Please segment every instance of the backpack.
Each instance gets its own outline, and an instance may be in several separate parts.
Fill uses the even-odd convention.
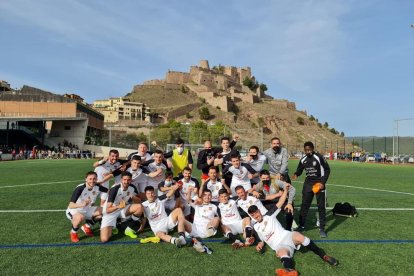
[[[345,203],[336,203],[332,211],[334,215],[349,217],[354,217],[358,216],[358,213],[355,207],[356,206],[352,206],[350,203],[346,202],[343,202]]]

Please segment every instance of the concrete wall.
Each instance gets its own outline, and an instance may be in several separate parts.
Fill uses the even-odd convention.
[[[53,121],[52,126],[50,132],[50,137],[47,139],[55,143],[62,143],[64,139],[71,143],[80,147],[84,144],[88,124],[88,120],[64,120],[60,121]]]
[[[115,149],[119,151],[120,157],[121,158],[127,158],[129,154],[136,151],[136,149],[118,148],[113,147],[111,148],[103,146],[88,145],[84,145],[82,149],[83,150],[90,150],[91,152],[95,152],[95,154],[97,158],[101,158],[109,155],[109,151],[112,149]]]
[[[176,118],[184,115],[188,112],[190,112],[194,110],[194,109],[198,109],[202,104],[200,103],[192,103],[194,104],[189,104],[185,106],[183,106],[177,109],[171,111],[167,113],[167,120]]]

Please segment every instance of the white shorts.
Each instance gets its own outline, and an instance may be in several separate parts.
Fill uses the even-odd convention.
[[[109,226],[114,227],[116,226],[117,219],[120,217],[120,218],[125,219],[127,218],[126,214],[126,210],[129,208],[127,207],[120,210],[117,210],[109,214],[107,213],[104,214],[102,218],[101,225],[101,229],[102,229]]]
[[[225,224],[225,226],[229,228],[232,233],[232,234],[236,235],[239,234],[243,234],[243,220],[239,220],[237,221],[229,224]]]
[[[195,237],[203,238],[207,238],[213,236],[217,233],[217,229],[215,230],[213,234],[208,234],[207,229],[208,231],[207,226],[203,226],[197,225],[193,223],[192,226],[192,230],[190,234],[190,236]]]
[[[66,211],[66,215],[69,220],[72,220],[73,215],[74,215],[78,213],[83,214],[86,220],[92,219],[94,213],[98,207],[97,206],[93,206],[91,207],[85,207],[77,209],[69,209],[69,207]]]
[[[167,233],[174,228],[178,223],[178,219],[174,224],[171,214],[169,216],[158,221],[150,223],[151,230],[152,230],[155,235],[158,232],[162,232]]]
[[[268,244],[273,250],[277,252],[282,248],[289,250],[290,256],[293,256],[295,250],[298,250],[300,247],[300,245],[296,246],[293,241],[293,233],[289,231],[286,231],[283,236],[283,237],[276,240],[272,240],[268,242]]]

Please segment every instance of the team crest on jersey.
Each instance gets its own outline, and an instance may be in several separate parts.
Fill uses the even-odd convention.
[[[252,205],[253,204],[253,200],[249,200],[249,204]]]
[[[130,192],[128,190],[127,195],[128,196],[130,196]]]
[[[209,207],[209,210],[212,211],[212,207]]]
[[[88,193],[84,193],[84,196],[88,195],[86,194]]]
[[[316,166],[317,162],[316,164],[316,161],[313,161],[312,165],[315,166]]]
[[[92,195],[96,195],[96,191],[94,191],[93,190]]]
[[[216,190],[219,190],[219,188],[220,187],[216,186]]]

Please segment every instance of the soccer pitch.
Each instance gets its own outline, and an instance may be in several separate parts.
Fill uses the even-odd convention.
[[[69,238],[70,224],[64,213],[76,184],[82,183],[85,173],[92,169],[93,160],[29,160],[25,161],[0,162],[1,179],[0,184],[0,255],[2,275],[31,275],[35,274],[54,275],[78,275],[82,274],[105,275],[119,274],[144,275],[274,275],[274,270],[283,266],[268,247],[264,255],[256,253],[254,247],[234,250],[219,233],[214,238],[206,240],[206,244],[215,251],[212,255],[198,253],[191,247],[177,248],[169,243],[143,244],[122,235],[115,236],[109,244],[99,243],[99,231],[95,230],[95,237],[87,238],[80,232],[81,242],[72,245]],[[297,251],[294,258],[297,270],[303,275],[414,275],[414,264],[411,259],[414,254],[414,180],[413,167],[330,161],[331,175],[327,185],[329,209],[337,202],[347,201],[356,206],[359,213],[357,218],[333,217],[331,211],[327,213],[327,239],[320,240],[315,223],[315,210],[311,210],[308,219],[306,234],[329,254],[338,259],[341,265],[333,269],[311,252]],[[304,175],[292,184],[297,188],[295,221],[301,201],[301,191]],[[291,175],[295,170],[298,160],[289,160],[289,166]],[[141,235],[153,236],[149,229]]]

